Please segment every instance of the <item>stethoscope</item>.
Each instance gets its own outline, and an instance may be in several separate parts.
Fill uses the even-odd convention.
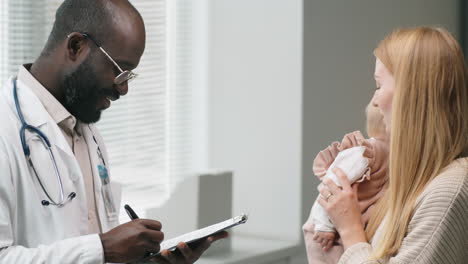
[[[62,207],[76,197],[76,193],[72,192],[65,198],[63,185],[61,176],[57,166],[57,163],[54,155],[52,151],[50,142],[46,135],[37,128],[26,123],[25,121],[19,104],[17,92],[16,79],[13,79],[13,93],[16,109],[22,125],[20,131],[20,137],[23,150],[29,164],[33,170],[36,177],[43,191],[47,195],[48,200],[42,200],[41,203],[44,206],[55,205],[53,206]],[[42,143],[47,150],[52,161],[54,170],[60,190],[60,199],[58,202],[54,201],[45,188],[43,183],[38,175],[30,156],[30,149],[26,141],[25,136],[26,130],[30,131],[31,133],[35,133]]]

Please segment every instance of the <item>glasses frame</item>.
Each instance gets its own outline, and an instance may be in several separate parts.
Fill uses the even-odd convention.
[[[126,82],[128,83],[135,79],[138,75],[130,70],[126,70],[124,71],[117,63],[105,50],[101,45],[99,45],[97,41],[87,33],[83,33],[79,32],[81,35],[90,40],[98,47],[101,51],[117,68],[120,72],[121,73],[117,75],[114,80],[114,84],[119,85],[120,85]],[[66,37],[68,38],[71,36],[69,35]]]

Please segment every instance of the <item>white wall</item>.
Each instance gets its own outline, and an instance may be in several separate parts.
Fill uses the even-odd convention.
[[[241,232],[266,237],[296,240],[301,238],[297,232],[301,222],[300,203],[301,155],[302,27],[302,0],[210,0],[210,34],[209,97],[210,112],[209,166],[234,170],[234,213],[247,212],[250,216],[248,224],[235,230]]]
[[[372,54],[373,50],[382,38],[393,29],[401,26],[440,25],[445,27],[457,35],[459,28],[458,0],[394,0],[390,1],[376,0],[354,0],[312,1],[304,0],[304,102],[303,114],[304,118],[303,129],[303,212],[304,220],[308,215],[314,198],[318,194],[315,187],[319,181],[311,174],[312,161],[317,153],[333,140],[340,140],[345,132],[364,128],[365,121],[364,108],[372,96],[375,83],[373,76],[374,58]]]

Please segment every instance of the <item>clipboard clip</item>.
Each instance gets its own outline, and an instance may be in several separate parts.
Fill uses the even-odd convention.
[[[234,218],[234,220],[236,223],[240,223],[241,224],[246,223],[248,219],[248,215],[246,214],[242,214]]]

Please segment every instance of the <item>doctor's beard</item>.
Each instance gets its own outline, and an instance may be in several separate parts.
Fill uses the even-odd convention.
[[[91,60],[89,55],[82,64],[73,72],[65,76],[62,83],[62,86],[64,90],[64,107],[75,117],[80,121],[87,124],[99,121],[102,110],[97,108],[98,101],[107,95],[115,95],[116,91],[114,91],[113,86],[105,88],[101,86],[96,75],[91,66]]]

